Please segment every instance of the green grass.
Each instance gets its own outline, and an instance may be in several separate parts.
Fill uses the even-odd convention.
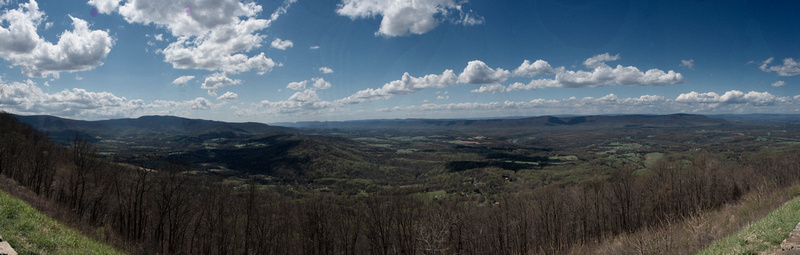
[[[412,194],[412,196],[422,200],[423,201],[428,202],[433,201],[437,199],[439,199],[447,195],[447,192],[443,190],[437,190],[439,191],[426,192],[416,193]]]
[[[767,251],[779,249],[782,241],[789,236],[789,234],[794,228],[800,220],[800,197],[795,197],[777,209],[771,212],[760,220],[745,227],[737,233],[726,237],[714,243],[698,254],[756,254]]]
[[[656,152],[652,153],[648,153],[645,155],[645,159],[644,163],[646,167],[650,168],[654,167],[659,160],[664,157],[664,153],[659,152]]]
[[[78,232],[63,225],[48,217],[25,202],[15,198],[0,190],[0,234],[20,255],[27,254],[125,254],[107,245],[83,235]]]

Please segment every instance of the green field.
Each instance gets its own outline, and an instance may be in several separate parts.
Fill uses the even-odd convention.
[[[59,223],[40,212],[24,201],[14,198],[0,190],[0,234],[20,255],[25,254],[125,254],[105,244],[87,237],[74,230]]]
[[[771,253],[780,249],[781,242],[788,237],[790,232],[793,230],[800,220],[800,197],[797,197],[787,202],[779,208],[771,212],[760,220],[745,227],[737,233],[726,237],[714,243],[698,254],[761,254],[765,252]]]

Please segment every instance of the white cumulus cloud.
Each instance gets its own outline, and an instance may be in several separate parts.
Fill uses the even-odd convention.
[[[96,7],[99,13],[108,14],[110,14],[117,10],[118,6],[119,8],[119,2],[122,0],[88,0],[88,4]]]
[[[586,71],[580,70],[576,71],[566,70],[557,73],[555,79],[539,79],[533,80],[527,84],[519,83],[514,83],[507,88],[507,91],[524,90],[529,90],[558,87],[574,88],[595,87],[599,87],[617,84],[631,86],[659,86],[667,84],[675,84],[683,82],[683,76],[671,70],[666,72],[658,69],[651,69],[644,72],[633,66],[623,66],[619,65],[614,68],[607,66],[600,66],[591,71]]]
[[[600,54],[589,58],[584,61],[583,63],[586,67],[591,68],[595,68],[597,67],[606,65],[605,62],[618,60],[620,58],[619,54],[613,55],[613,56],[608,53],[603,53],[605,54]]]
[[[190,76],[181,76],[175,79],[172,83],[181,87],[184,87],[187,83],[195,78],[195,76]]]
[[[238,94],[229,91],[216,98],[217,100],[230,99],[238,99]]]
[[[722,104],[747,104],[757,106],[771,105],[780,102],[785,102],[789,100],[788,98],[774,96],[768,92],[761,92],[751,91],[747,93],[736,90],[726,91],[722,96],[714,92],[699,93],[694,91],[687,93],[680,94],[675,101],[683,103],[695,103],[712,104],[715,106]]]
[[[207,110],[212,109],[213,105],[208,99],[201,97],[197,97],[197,98],[188,102],[189,103],[192,110]]]
[[[281,50],[285,50],[291,47],[293,47],[293,42],[290,40],[282,40],[279,38],[275,38],[271,43],[271,47],[274,48]]]
[[[437,26],[443,21],[448,21],[457,24],[470,25],[483,24],[483,18],[474,14],[469,10],[465,11],[462,5],[462,1],[450,0],[428,0],[424,1],[410,0],[343,0],[338,6],[336,11],[339,15],[346,16],[352,19],[363,18],[373,18],[377,16],[381,16],[381,23],[376,35],[395,36],[399,36],[411,34],[423,34],[431,30]]]
[[[96,0],[87,2],[97,7],[99,12],[109,14],[115,11],[124,17],[126,21],[130,23],[153,24],[167,28],[174,36],[192,35],[196,36],[203,35],[208,31],[223,26],[238,23],[241,17],[253,17],[262,11],[262,7],[253,2],[245,3],[238,0],[229,0],[209,1],[195,0],[173,1],[149,0],[129,0],[120,6],[119,1]]]
[[[48,42],[38,35],[36,31],[38,26],[46,19],[44,12],[40,11],[36,1],[32,0],[27,3],[19,4],[18,8],[5,10],[0,17],[0,57],[9,62],[11,66],[19,66],[23,74],[28,77],[44,77],[50,75],[58,77],[60,72],[70,72],[90,70],[103,64],[102,60],[107,56],[115,42],[106,30],[90,30],[87,22],[81,19],[70,16],[73,28],[71,31],[64,31],[56,44]]]
[[[783,60],[783,64],[779,65],[769,66],[774,59],[775,58],[769,58],[762,62],[763,63],[759,67],[762,71],[767,72],[776,72],[780,76],[793,76],[800,75],[800,63],[796,61],[792,58],[787,58]]]
[[[542,60],[537,60],[532,63],[528,60],[524,60],[524,61],[518,68],[513,71],[513,75],[517,77],[531,77],[544,74],[549,75],[554,74],[556,70],[552,68],[550,64],[546,61]]]
[[[294,90],[305,90],[310,82],[314,89],[327,89],[331,87],[333,85],[329,82],[324,80],[324,78],[312,78],[311,80],[307,80],[296,82],[292,82],[287,85],[286,88]]]
[[[526,60],[511,73],[500,68],[492,69],[480,61],[471,61],[459,78],[459,82],[463,83],[484,84],[480,88],[472,90],[473,93],[487,93],[506,92],[522,90],[530,90],[559,87],[574,88],[599,87],[613,85],[640,86],[657,86],[682,83],[684,80],[683,75],[672,70],[666,71],[658,69],[650,69],[646,71],[642,71],[636,67],[618,65],[613,68],[604,62],[620,59],[619,54],[615,55],[605,53],[586,59],[583,64],[593,70],[568,70],[564,67],[553,68],[547,61],[539,60],[533,62]],[[555,75],[555,78],[542,78],[532,80],[528,83],[515,82],[505,87],[500,84],[511,76],[516,77],[533,77],[541,75]]]
[[[177,41],[171,43],[162,51],[166,62],[171,63],[174,69],[203,69],[213,71],[223,71],[227,73],[238,73],[256,70],[261,74],[271,71],[277,64],[262,52],[256,55],[250,56],[239,52],[247,52],[259,46],[265,36],[251,33],[250,29],[263,28],[264,20],[248,20],[234,26],[220,28],[209,32],[207,36],[192,38],[185,36],[180,37]],[[242,23],[262,23],[252,26]]]
[[[306,90],[295,93],[286,100],[272,102],[265,100],[260,103],[259,108],[263,110],[262,114],[281,114],[302,113],[313,112],[332,107],[333,103],[321,100],[314,89],[307,89]],[[241,110],[237,113],[242,114],[246,112],[256,112],[256,109],[247,109],[245,110]]]
[[[658,69],[650,69],[646,71],[642,71],[636,67],[618,65],[612,68],[604,62],[619,59],[619,55],[612,55],[605,53],[588,59],[583,63],[588,67],[593,67],[592,71],[576,70],[578,71],[568,70],[564,67],[552,68],[545,62],[541,60],[539,69],[532,68],[535,64],[526,64],[527,60],[514,73],[523,76],[530,76],[538,74],[546,74],[551,70],[555,75],[555,79],[538,79],[532,80],[527,84],[517,82],[509,85],[506,91],[529,90],[558,87],[574,88],[599,87],[613,85],[640,86],[659,86],[669,84],[678,84],[684,81],[683,75],[672,70],[666,71]]]
[[[498,84],[490,84],[486,85],[483,85],[477,89],[471,90],[472,93],[487,93],[491,92],[492,93],[503,92],[506,88],[505,86]]]
[[[459,76],[458,81],[462,83],[473,84],[498,84],[507,80],[511,76],[511,72],[500,68],[494,69],[490,68],[487,64],[479,60],[475,60],[468,62],[468,64]]]
[[[306,87],[308,83],[308,80],[303,80],[305,81],[296,82],[292,82],[287,85],[286,88],[293,90],[304,90]]]
[[[331,83],[326,81],[322,78],[312,78],[313,84],[314,87],[318,89],[327,89],[331,87],[332,85]]]
[[[509,101],[480,103],[476,102],[466,102],[441,104],[425,103],[420,105],[400,106],[373,110],[381,116],[394,112],[400,112],[401,116],[451,116],[456,112],[463,116],[494,116],[574,114],[586,115],[601,114],[667,114],[684,112],[707,113],[746,113],[794,111],[797,107],[799,95],[794,98],[788,97],[776,97],[766,92],[753,92],[745,93],[733,90],[725,93],[721,96],[713,92],[701,93],[693,92],[683,94],[674,99],[667,98],[655,95],[644,95],[637,97],[622,98],[614,94],[609,94],[598,98],[594,97],[577,98],[573,97],[558,100],[552,99],[533,99],[529,101]]]
[[[121,15],[128,23],[151,24],[165,28],[177,39],[162,50],[158,51],[164,55],[164,61],[172,64],[173,68],[182,69],[200,69],[214,71],[220,71],[231,74],[256,70],[260,75],[269,72],[278,64],[265,56],[263,52],[251,54],[254,49],[261,47],[266,36],[260,33],[289,9],[296,0],[287,0],[266,19],[256,17],[263,11],[262,6],[253,1],[231,0],[208,1],[204,0],[165,1],[159,0],[129,0],[121,4],[119,0],[90,0],[89,4],[97,7],[99,12],[109,14],[115,12]]]
[[[443,88],[457,85],[458,78],[453,71],[448,69],[444,71],[441,75],[433,74],[429,74],[423,77],[414,77],[406,72],[400,80],[396,80],[385,84],[380,88],[375,89],[371,88],[359,91],[345,98],[336,101],[337,103],[346,104],[351,104],[362,103],[380,99],[387,99],[397,95],[409,94],[429,88]]]
[[[0,108],[12,112],[22,114],[46,114],[66,117],[87,118],[102,116],[120,116],[141,109],[146,105],[140,100],[129,100],[124,97],[119,97],[107,92],[93,92],[78,88],[70,90],[65,89],[53,94],[46,93],[31,80],[23,82],[4,83],[0,81]]]
[[[205,78],[205,79],[201,86],[202,89],[207,89],[209,95],[213,96],[217,96],[217,90],[222,87],[240,84],[241,80],[236,79],[232,79],[228,77],[222,73],[215,73]]]
[[[329,74],[334,72],[332,68],[328,67],[323,67],[319,68],[319,71],[325,74]]]
[[[777,81],[771,84],[771,86],[776,87],[784,87],[788,84],[784,81],[780,80],[781,81]]]
[[[79,88],[67,89],[54,93],[48,93],[44,91],[34,82],[30,80],[22,82],[0,82],[0,110],[18,114],[33,115],[51,115],[76,119],[87,119],[91,120],[102,119],[132,117],[147,115],[171,115],[182,116],[189,115],[194,111],[211,109],[217,106],[206,99],[201,97],[185,101],[174,101],[158,100],[148,103],[140,99],[129,99],[106,92],[94,92]]]

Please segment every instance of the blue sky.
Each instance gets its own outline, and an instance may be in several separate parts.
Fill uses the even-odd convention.
[[[800,113],[800,50],[800,24],[794,17],[800,6],[796,1],[677,1],[592,1],[396,0],[276,1],[128,0],[46,1],[0,0],[0,110],[21,114],[44,114],[88,120],[157,115],[169,115],[216,120],[265,122],[399,118],[460,118],[551,115],[555,114]]]

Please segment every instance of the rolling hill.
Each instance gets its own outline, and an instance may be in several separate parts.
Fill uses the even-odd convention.
[[[179,139],[183,137],[213,136],[226,137],[248,136],[264,134],[285,133],[295,132],[291,128],[272,126],[266,124],[250,122],[244,123],[235,123],[216,121],[184,118],[171,116],[145,116],[133,119],[119,119],[92,121],[75,120],[43,115],[31,116],[14,115],[17,119],[32,126],[38,130],[49,133],[52,139],[59,143],[64,143],[74,136],[76,132],[90,139],[113,138],[120,138],[124,137],[131,138],[136,137],[141,139],[154,138],[168,138]]]
[[[435,130],[450,130],[454,131],[475,130],[493,131],[521,129],[536,129],[546,131],[615,128],[638,127],[681,127],[704,126],[716,126],[728,124],[727,120],[700,115],[684,114],[674,114],[670,115],[619,115],[611,116],[607,115],[562,117],[548,116],[520,118],[488,119],[398,119],[314,122],[275,123],[279,125],[300,128],[323,129],[401,129],[421,131],[426,129]]]

